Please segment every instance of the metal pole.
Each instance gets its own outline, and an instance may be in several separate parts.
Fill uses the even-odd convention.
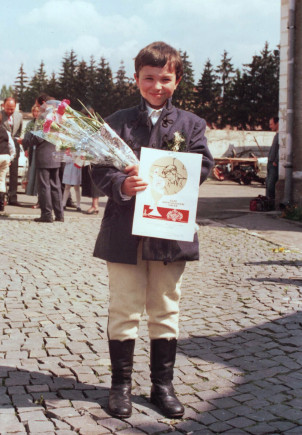
[[[291,203],[293,198],[293,136],[294,114],[294,65],[295,31],[295,0],[290,0],[289,7],[288,33],[289,37],[288,42],[288,54],[287,77],[287,134],[286,138],[287,150],[287,157],[285,165],[284,163],[285,170],[285,174],[284,197],[283,204],[287,205]]]

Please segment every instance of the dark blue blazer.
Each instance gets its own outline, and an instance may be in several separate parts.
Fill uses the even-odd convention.
[[[186,139],[187,152],[198,153],[203,155],[201,175],[201,183],[206,179],[213,165],[213,158],[208,148],[205,136],[206,122],[194,114],[174,107],[169,99],[157,122],[153,127],[149,118],[145,102],[142,98],[141,104],[132,108],[121,110],[108,117],[106,121],[131,148],[139,159],[141,147],[151,147],[159,149],[167,149],[167,142],[172,141],[176,131],[182,133]],[[92,175],[95,185],[109,197],[94,251],[94,256],[113,262],[132,264],[137,264],[137,247],[141,237],[131,235],[135,201],[135,197],[127,201],[123,200],[121,194],[121,185],[126,177],[124,173],[112,167],[107,167],[96,165],[93,169]],[[190,261],[199,259],[199,251],[197,234],[195,234],[193,242],[176,241],[156,238],[143,237],[143,259],[167,262],[172,262],[182,260]]]
[[[35,154],[36,162],[36,169],[50,169],[59,168],[62,163],[54,158],[54,153],[56,149],[55,145],[37,136],[33,136],[32,144],[36,146],[36,156]]]

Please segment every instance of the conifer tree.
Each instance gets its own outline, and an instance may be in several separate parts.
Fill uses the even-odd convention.
[[[60,90],[59,89],[58,79],[57,78],[55,72],[52,72],[49,80],[46,87],[46,94],[54,98],[55,99],[59,99]]]
[[[29,83],[24,94],[24,110],[30,111],[36,100],[38,96],[42,93],[46,92],[46,90],[48,83],[46,72],[44,68],[44,63],[42,60],[38,70],[34,72],[34,74]]]
[[[30,111],[36,100],[40,93],[45,91],[45,89],[41,89],[40,87],[40,83],[36,73],[35,72],[29,83],[24,94],[24,110],[26,111]]]
[[[218,122],[220,128],[224,128],[230,121],[230,116],[229,112],[231,109],[231,102],[229,96],[230,91],[232,84],[234,76],[234,68],[231,62],[231,57],[229,57],[227,52],[225,49],[222,55],[221,61],[215,71],[217,75],[219,87],[220,87],[220,98],[219,111]]]
[[[63,59],[61,69],[59,76],[59,84],[60,92],[59,99],[69,99],[73,108],[77,102],[77,80],[76,76],[77,70],[77,57],[73,49],[69,52],[71,53],[67,53]]]
[[[94,56],[90,56],[90,61],[88,66],[87,67],[87,85],[86,96],[86,100],[84,103],[87,108],[87,104],[88,105],[92,107],[96,110],[95,104],[96,104],[97,82],[97,67],[96,62]]]
[[[128,107],[129,87],[129,81],[126,75],[125,67],[123,61],[121,61],[120,66],[116,74],[114,82],[114,98],[113,107],[114,111]]]
[[[83,108],[80,102],[81,102],[86,106],[88,102],[88,79],[89,81],[88,75],[89,75],[87,66],[86,62],[83,60],[78,63],[76,71],[75,88],[76,95],[75,96],[75,100],[73,104],[73,108],[77,110],[81,110]]]
[[[229,122],[232,127],[236,127],[240,130],[249,130],[250,128],[251,99],[251,91],[250,80],[247,73],[245,72],[242,73],[238,68],[235,72],[235,76],[233,80],[230,88],[228,91],[228,99],[231,103],[231,109],[228,113]]]
[[[38,71],[36,73],[37,84],[38,83],[39,92],[41,92],[45,91],[46,88],[48,83],[47,75],[44,66],[45,68],[45,65],[43,61],[41,61]]]
[[[114,85],[113,82],[112,72],[109,64],[104,57],[102,57],[97,68],[96,74],[96,78],[94,96],[94,100],[93,107],[102,117],[106,117],[114,111],[113,102]]]
[[[218,111],[220,88],[217,82],[217,77],[215,73],[210,59],[208,59],[205,64],[204,69],[201,76],[196,88],[195,103],[195,113],[202,117],[206,120],[208,124],[212,126],[217,123],[218,117]]]
[[[28,81],[28,78],[24,70],[23,65],[22,63],[15,81],[14,95],[20,104],[20,110],[24,111],[26,109],[25,102],[25,93]]]
[[[244,65],[244,70],[249,78],[250,96],[250,112],[249,123],[251,128],[256,128],[260,126],[266,128],[271,117],[278,109],[279,85],[279,50],[270,51],[269,48],[267,41],[260,55],[254,55],[251,64]]]
[[[7,87],[6,85],[3,85],[0,92],[0,98],[1,100],[5,100],[7,98],[11,96],[13,96],[14,92],[14,88],[13,90],[12,86]]]
[[[186,50],[183,54],[180,50],[180,53],[183,64],[183,74],[182,79],[178,86],[173,95],[173,101],[176,106],[184,110],[194,110],[194,74],[191,62],[190,63]]]
[[[221,93],[221,98],[223,99],[225,94],[231,83],[234,76],[234,68],[232,63],[231,62],[231,57],[228,57],[228,53],[225,49],[222,55],[220,64],[217,67],[215,71],[217,75],[218,81],[220,87]]]

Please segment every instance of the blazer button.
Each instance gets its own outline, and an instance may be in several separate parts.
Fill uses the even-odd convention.
[[[151,146],[152,148],[156,148],[156,144],[153,143]]]

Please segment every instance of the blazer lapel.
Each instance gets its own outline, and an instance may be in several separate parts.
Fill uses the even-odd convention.
[[[159,119],[155,125],[152,129],[150,138],[149,143],[149,147],[156,147],[152,145],[153,143],[157,145],[156,148],[162,149],[164,143],[167,139],[169,134],[170,133],[177,116],[176,111],[171,102],[171,99],[169,99],[166,106],[163,110]]]
[[[19,118],[18,113],[17,115],[14,111],[13,118],[13,122],[12,135],[15,136],[19,128]]]

